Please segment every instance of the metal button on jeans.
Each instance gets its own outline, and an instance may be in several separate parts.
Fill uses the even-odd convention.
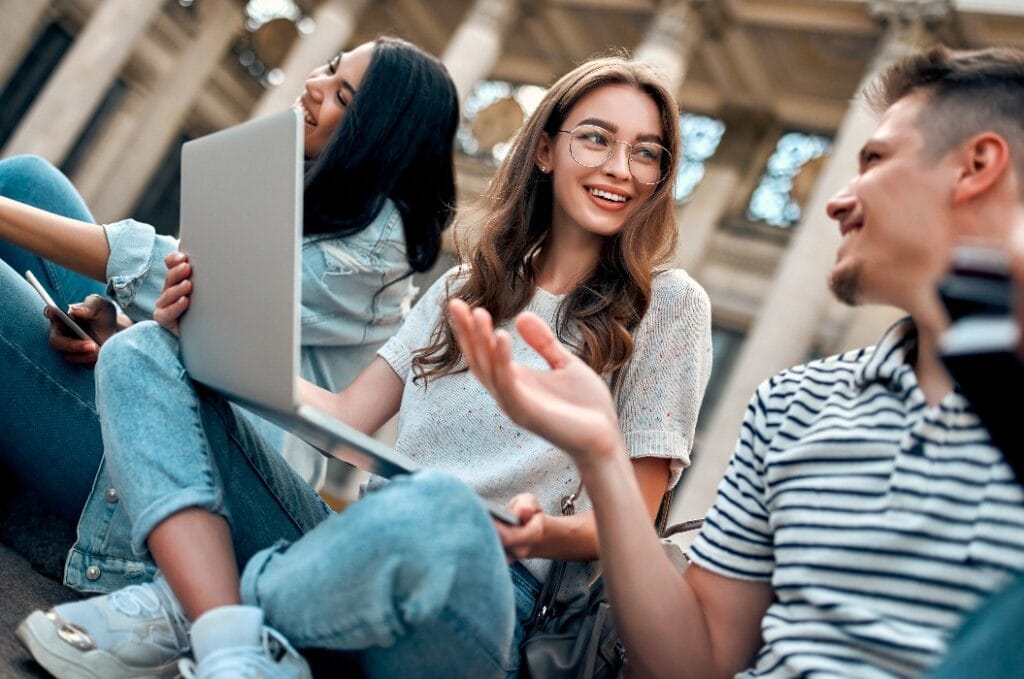
[[[85,573],[87,580],[94,581],[100,578],[101,572],[98,566],[93,565],[87,568]]]
[[[106,490],[104,496],[106,501],[110,503],[114,503],[118,501],[119,497],[116,489],[112,487]]]

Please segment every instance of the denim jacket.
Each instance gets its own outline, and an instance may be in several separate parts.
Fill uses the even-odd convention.
[[[335,392],[343,388],[375,357],[377,348],[397,330],[416,293],[411,276],[384,288],[409,272],[401,215],[389,199],[371,224],[360,233],[344,238],[304,237],[302,249],[301,332],[300,373],[304,378]],[[118,495],[102,461],[78,525],[77,539],[65,563],[64,584],[82,592],[108,592],[153,576],[151,567],[131,553],[128,516],[119,510]],[[166,273],[164,256],[178,249],[177,239],[156,234],[152,226],[131,220],[126,220],[105,226],[110,252],[107,269],[108,293],[134,321],[150,319]],[[293,468],[314,487],[323,481],[327,460],[312,448],[269,422],[250,415],[259,432],[284,455]]]

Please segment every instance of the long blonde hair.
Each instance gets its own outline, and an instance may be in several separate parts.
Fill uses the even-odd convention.
[[[460,277],[448,291],[448,299],[457,298],[489,312],[496,326],[510,319],[525,308],[535,293],[534,257],[545,248],[553,207],[552,178],[536,168],[535,155],[544,133],[553,139],[573,107],[585,96],[603,86],[625,84],[649,95],[658,107],[665,147],[669,150],[665,178],[629,218],[617,234],[606,239],[595,267],[560,304],[556,333],[599,374],[608,374],[623,366],[633,352],[632,332],[648,309],[655,270],[669,260],[675,249],[677,232],[673,204],[673,183],[680,144],[678,107],[662,79],[651,66],[617,57],[604,57],[584,63],[555,82],[515,138],[508,156],[495,173],[488,192],[473,211],[480,217],[478,240],[466,260],[470,265],[466,277]],[[442,315],[431,337],[431,344],[417,352],[412,363],[420,378],[427,379],[453,372],[462,356],[446,314]]]

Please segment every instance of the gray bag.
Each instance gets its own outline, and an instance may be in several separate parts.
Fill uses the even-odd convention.
[[[598,577],[585,592],[567,596],[563,591],[567,569],[575,562],[555,561],[526,626],[525,642],[522,647],[519,675],[525,679],[612,679],[626,676],[628,667],[626,653],[615,628],[611,607],[604,590],[602,578]],[[666,530],[664,526],[671,497],[670,493],[663,498],[656,524],[662,536],[700,528],[704,520],[689,521]],[[674,543],[663,541],[666,550],[679,571],[685,568],[686,560],[681,549]],[[572,515],[575,510],[575,501],[582,488],[578,487],[576,492],[564,499],[562,505],[562,515]]]

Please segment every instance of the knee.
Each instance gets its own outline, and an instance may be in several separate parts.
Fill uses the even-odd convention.
[[[54,182],[64,183],[68,181],[64,175],[53,165],[44,158],[33,155],[19,155],[0,160],[0,195],[16,199],[26,187],[33,187]]]
[[[101,348],[95,371],[97,387],[107,389],[116,388],[117,381],[126,379],[134,383],[143,376],[153,376],[158,373],[170,370],[176,375],[183,371],[179,357],[177,338],[152,321],[145,321],[134,325],[116,334],[105,342]]]
[[[415,545],[424,552],[418,556],[424,560],[451,559],[462,567],[472,567],[480,562],[490,562],[496,557],[501,558],[501,549],[493,523],[477,494],[465,483],[447,474],[434,470],[423,470],[402,480],[407,487],[402,489],[402,497],[394,500],[404,515],[399,522],[405,535],[399,536],[405,545]],[[430,535],[430,540],[417,539],[409,532]]]

